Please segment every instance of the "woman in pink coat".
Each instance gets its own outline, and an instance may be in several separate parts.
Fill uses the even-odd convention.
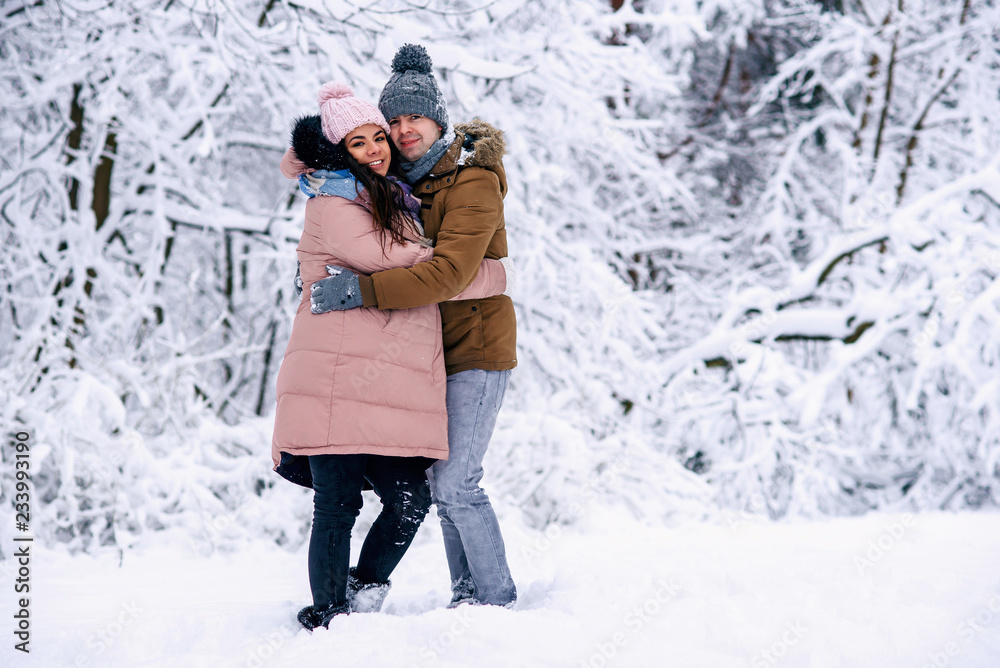
[[[405,552],[432,503],[424,471],[434,461],[448,456],[446,390],[439,306],[435,305],[392,311],[363,308],[319,314],[310,313],[310,285],[327,276],[327,265],[346,266],[359,273],[371,273],[428,260],[434,255],[419,223],[420,203],[402,182],[387,176],[393,159],[388,124],[377,108],[355,97],[347,85],[330,83],[319,91],[320,116],[298,120],[292,138],[295,155],[313,171],[300,177],[300,188],[309,196],[303,233],[297,249],[304,292],[277,380],[277,405],[271,453],[276,471],[314,489],[314,513],[308,560],[313,603],[299,612],[299,620],[307,629],[328,625],[334,615],[354,611],[378,611],[388,590],[390,574]],[[362,489],[367,481],[383,503],[382,511],[366,537],[356,567],[349,570],[351,530],[362,505]],[[498,261],[485,260],[476,279],[457,299],[485,298],[506,290],[506,273]],[[300,477],[288,473],[289,462],[307,460]]]

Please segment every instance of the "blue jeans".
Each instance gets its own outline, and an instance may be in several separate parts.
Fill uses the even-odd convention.
[[[471,586],[475,601],[483,604],[508,605],[516,601],[516,589],[510,574],[498,521],[485,492],[479,485],[483,475],[482,464],[511,375],[511,370],[493,371],[474,369],[452,374],[447,380],[447,399],[449,442],[449,459],[437,462],[426,472],[441,523],[453,591],[458,592]]]

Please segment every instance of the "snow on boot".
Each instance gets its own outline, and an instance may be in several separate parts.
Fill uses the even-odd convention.
[[[349,573],[347,594],[351,612],[375,613],[380,611],[391,586],[391,581],[383,583],[362,583],[355,575],[355,568],[351,568]]]
[[[463,578],[453,582],[452,585],[453,596],[447,608],[452,609],[464,604],[475,604],[474,593],[474,584],[472,580],[468,578]]]
[[[311,631],[320,626],[328,628],[330,622],[335,615],[340,614],[346,614],[350,612],[350,607],[348,603],[337,606],[329,606],[319,611],[312,605],[307,606],[298,612],[297,617],[300,624],[306,629]]]

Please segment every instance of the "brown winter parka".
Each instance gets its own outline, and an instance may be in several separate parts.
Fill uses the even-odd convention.
[[[376,306],[379,310],[411,308],[440,302],[446,371],[448,375],[471,369],[504,370],[516,367],[516,324],[514,308],[510,297],[503,295],[482,299],[446,302],[467,287],[474,280],[483,258],[496,259],[508,256],[503,204],[507,184],[502,158],[506,148],[503,132],[478,118],[469,123],[455,125],[456,140],[427,176],[413,186],[413,193],[423,201],[421,217],[426,236],[435,240],[434,258],[409,268],[398,268],[360,277],[364,307]]]

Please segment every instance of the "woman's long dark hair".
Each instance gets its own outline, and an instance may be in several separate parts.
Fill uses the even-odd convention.
[[[298,158],[310,169],[335,170],[349,169],[358,182],[358,193],[362,187],[368,190],[375,228],[382,231],[383,237],[387,232],[391,242],[404,243],[404,232],[410,224],[410,213],[405,205],[405,193],[400,186],[356,161],[347,149],[345,141],[335,144],[329,141],[322,131],[322,124],[319,114],[298,118],[293,125],[291,143]],[[400,154],[387,136],[391,157],[389,174],[399,177]]]
[[[404,233],[410,225],[411,214],[405,206],[405,194],[400,186],[358,162],[347,149],[346,144],[341,142],[348,167],[357,180],[358,186],[367,190],[376,229],[382,230],[383,240],[387,233],[392,241],[401,244],[405,243]],[[390,173],[393,173],[398,163],[398,154],[387,135],[385,142],[389,143],[391,156]]]

